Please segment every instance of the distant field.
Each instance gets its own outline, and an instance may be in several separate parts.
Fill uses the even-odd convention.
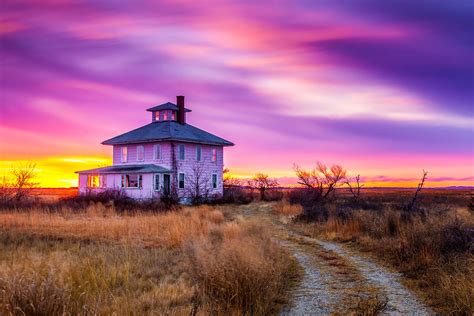
[[[77,195],[79,189],[75,188],[37,188],[33,190],[32,195],[33,195],[47,201],[55,201],[61,198],[69,197]]]

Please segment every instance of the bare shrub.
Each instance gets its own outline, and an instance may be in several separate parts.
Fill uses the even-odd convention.
[[[361,190],[364,185],[360,183],[360,175],[358,175],[352,179],[346,178],[344,183],[347,185],[353,197],[353,199],[355,202],[359,201],[360,197]]]
[[[304,187],[304,190],[298,192],[301,199],[299,202],[303,207],[304,211],[303,215],[306,219],[313,220],[326,220],[328,216],[325,204],[327,199],[333,194],[335,189],[346,176],[346,171],[340,166],[335,164],[329,168],[321,162],[317,162],[317,166],[311,170],[305,170],[296,165],[294,167],[295,172],[298,179],[298,183]],[[296,199],[296,193],[293,193],[293,197],[289,199],[294,202]]]
[[[339,183],[341,181],[345,178],[346,172],[340,165],[334,164],[329,168],[324,164],[318,161],[316,167],[312,170],[305,170],[296,165],[294,167],[295,172],[298,179],[298,183],[303,186],[314,191],[315,195],[321,199],[326,199],[335,189]]]
[[[33,163],[27,163],[21,164],[12,167],[10,177],[4,176],[0,185],[0,202],[2,202],[2,205],[8,205],[12,203],[18,204],[23,202],[29,197],[31,192],[33,188],[37,187],[38,183],[34,181],[36,177],[36,165]]]
[[[417,199],[419,194],[423,188],[425,181],[427,178],[428,172],[424,170],[423,171],[423,175],[421,180],[417,187],[417,188],[413,197],[410,203],[404,207],[404,210],[408,212],[411,212],[415,210]]]
[[[200,164],[195,164],[192,169],[192,175],[187,176],[186,183],[186,191],[191,199],[191,203],[195,205],[199,205],[208,201],[209,201],[211,189],[209,176],[206,172],[201,166]]]
[[[267,174],[258,173],[250,180],[248,181],[248,185],[252,188],[257,190],[260,194],[260,198],[262,201],[266,199],[267,195],[265,194],[270,190],[278,186],[279,184],[277,180],[269,177]]]

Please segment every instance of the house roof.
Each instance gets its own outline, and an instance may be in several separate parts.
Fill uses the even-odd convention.
[[[102,142],[105,145],[112,145],[161,141],[176,141],[196,143],[223,146],[233,146],[233,143],[200,129],[188,124],[181,124],[175,121],[157,121]]]
[[[99,168],[80,171],[76,171],[76,173],[83,174],[113,174],[136,173],[166,173],[171,172],[170,170],[160,166],[153,164],[139,164],[135,165],[118,165]]]
[[[151,112],[165,110],[171,110],[178,111],[179,109],[177,105],[173,103],[169,102],[163,104],[155,106],[151,108],[147,109],[147,111]],[[191,112],[191,110],[186,108],[185,107],[185,112]]]

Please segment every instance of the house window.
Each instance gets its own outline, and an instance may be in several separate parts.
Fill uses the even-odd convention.
[[[196,148],[196,159],[197,161],[201,161],[202,155],[202,149],[201,145],[197,145]]]
[[[132,174],[128,175],[122,175],[122,188],[142,188],[142,175],[135,174]]]
[[[179,147],[179,159],[181,160],[185,160],[185,146],[184,144],[180,144]]]
[[[144,146],[140,145],[138,146],[137,147],[137,161],[144,161]]]
[[[211,160],[212,162],[216,162],[217,160],[217,149],[213,148],[215,149],[212,149],[212,155]]]
[[[179,186],[178,184],[179,189],[184,189],[185,185],[185,174],[183,173],[179,173]]]
[[[106,176],[100,175],[88,175],[87,183],[87,187],[90,188],[102,188],[106,187]]]
[[[217,187],[217,174],[212,174],[212,188],[216,189]]]
[[[158,160],[161,159],[161,145],[159,144],[155,144],[154,147],[154,160]]]
[[[160,121],[160,111],[157,111],[153,113],[155,113],[155,121]]]
[[[122,146],[124,147],[121,147],[121,161],[122,163],[126,163],[128,160],[128,148],[126,146]]]
[[[160,176],[159,174],[155,174],[154,177],[154,187],[155,191],[159,191],[160,189]]]
[[[166,120],[164,121],[168,120],[169,115],[169,111],[165,110],[167,111],[163,111],[163,120]]]
[[[177,112],[173,111],[172,112],[171,120],[176,121],[176,113]]]

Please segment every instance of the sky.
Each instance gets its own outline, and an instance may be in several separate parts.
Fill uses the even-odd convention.
[[[17,1],[3,0],[0,6],[0,174],[25,161],[35,161],[41,187],[77,186],[76,171],[111,164],[111,147],[100,145],[102,141],[149,123],[150,115],[145,109],[168,101],[175,102],[176,95],[186,95],[186,106],[194,111],[187,116],[187,122],[231,141],[237,145],[225,150],[225,165],[237,176],[245,178],[257,172],[269,173],[285,184],[295,183],[293,164],[312,169],[318,161],[341,164],[353,176],[359,174],[367,184],[385,186],[414,186],[424,170],[428,170],[429,186],[474,185],[474,1],[184,1],[73,1],[69,0]]]

